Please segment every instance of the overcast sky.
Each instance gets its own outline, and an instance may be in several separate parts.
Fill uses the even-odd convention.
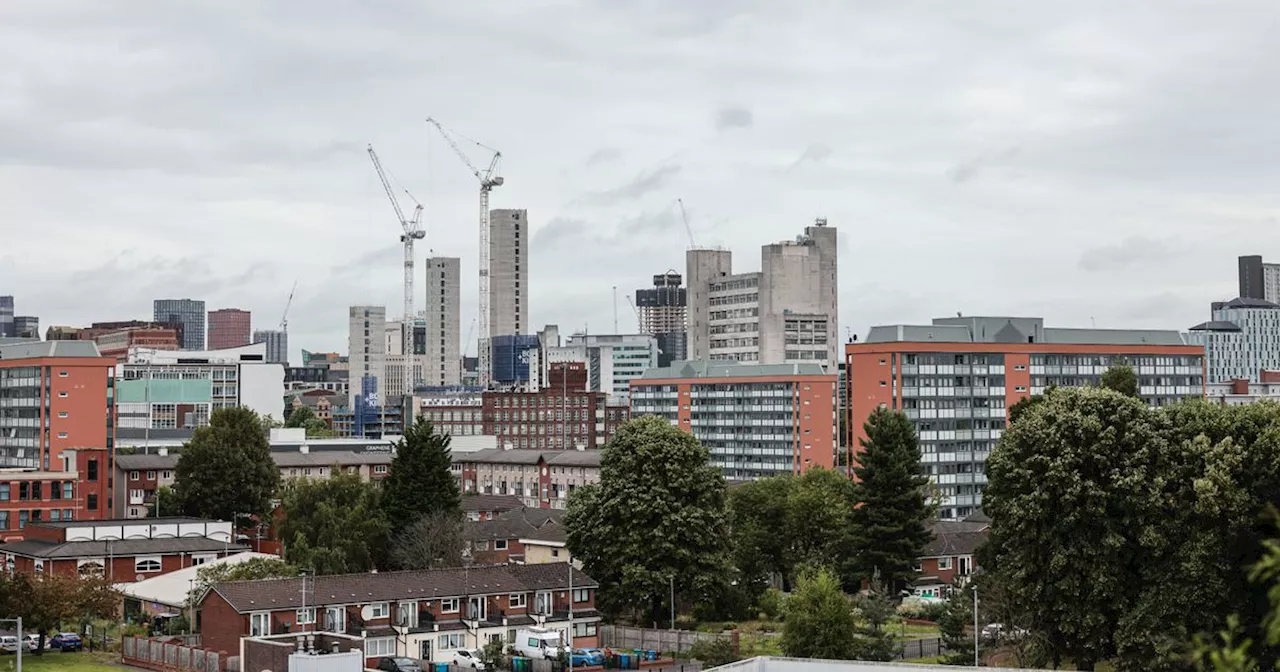
[[[153,298],[201,298],[208,306],[252,309],[255,328],[277,326],[292,282],[299,282],[289,321],[292,350],[346,350],[346,306],[373,302],[398,315],[402,299],[399,230],[363,149],[371,141],[396,179],[426,205],[427,239],[418,252],[462,257],[465,335],[476,312],[476,182],[423,119],[430,116],[503,152],[506,185],[494,191],[493,207],[527,207],[532,225],[530,323],[612,332],[614,285],[620,331],[636,329],[625,295],[671,267],[682,272],[688,238],[673,202],[684,199],[697,244],[729,246],[738,271],[758,270],[760,244],[792,238],[819,215],[840,229],[840,332],[955,313],[1038,315],[1057,326],[1185,328],[1206,318],[1209,301],[1235,296],[1237,254],[1280,259],[1280,92],[1279,5],[1273,2],[928,2],[512,1],[244,2],[3,0],[0,14],[0,294],[15,294],[18,314],[37,314],[44,325],[149,317]]]

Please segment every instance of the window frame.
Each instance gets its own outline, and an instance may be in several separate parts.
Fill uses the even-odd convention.
[[[163,565],[162,556],[138,556],[134,558],[135,564],[135,573],[157,573],[163,571]]]

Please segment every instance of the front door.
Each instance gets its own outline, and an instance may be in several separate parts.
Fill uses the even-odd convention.
[[[432,659],[431,648],[431,642],[429,638],[423,638],[420,643],[420,660],[431,662]]]

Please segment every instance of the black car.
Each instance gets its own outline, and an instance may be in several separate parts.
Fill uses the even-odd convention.
[[[376,668],[384,672],[422,672],[421,668],[415,660],[403,657],[383,657],[378,660]]]

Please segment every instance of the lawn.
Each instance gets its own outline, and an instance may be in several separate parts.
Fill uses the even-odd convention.
[[[41,657],[26,652],[22,657],[23,672],[104,672],[109,671],[118,672],[123,669],[118,663],[120,654],[86,653],[62,653],[54,651],[47,651]],[[16,672],[16,655],[3,655],[0,659],[0,672]]]

